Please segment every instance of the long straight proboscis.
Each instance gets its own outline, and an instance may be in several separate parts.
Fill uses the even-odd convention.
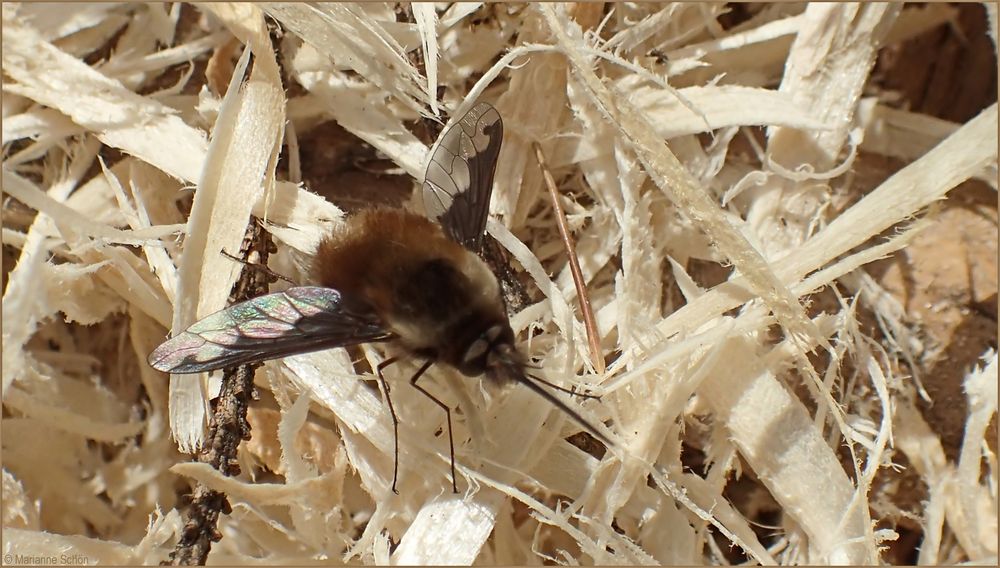
[[[575,420],[578,424],[603,443],[610,448],[617,445],[612,441],[576,411],[567,404],[538,385],[525,375],[515,373],[513,379],[526,386]]]
[[[548,381],[534,374],[526,373],[527,377],[550,387],[554,389],[571,395],[589,399],[600,400],[602,396],[588,393],[579,392],[573,391],[575,390],[565,388]]]

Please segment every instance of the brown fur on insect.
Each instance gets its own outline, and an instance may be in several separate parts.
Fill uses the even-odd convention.
[[[424,217],[401,209],[376,208],[357,212],[320,244],[313,265],[313,276],[317,284],[336,289],[375,312],[386,328],[397,337],[402,346],[417,355],[449,364],[468,376],[477,376],[488,370],[490,357],[498,346],[512,348],[514,339],[504,308],[496,278],[482,259],[445,235],[440,226]]]

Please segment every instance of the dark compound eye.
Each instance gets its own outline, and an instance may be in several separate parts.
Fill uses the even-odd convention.
[[[490,345],[489,341],[482,337],[480,337],[473,342],[467,349],[462,360],[462,366],[467,367],[482,366],[476,364],[481,361],[484,363]]]
[[[495,351],[500,344],[509,344],[512,340],[511,333],[505,333],[505,327],[498,324],[492,326],[478,336],[467,348],[460,363],[460,371],[469,376],[476,376],[481,374],[485,371],[490,359],[490,355]]]

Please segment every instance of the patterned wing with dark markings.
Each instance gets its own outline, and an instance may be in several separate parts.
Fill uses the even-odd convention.
[[[148,357],[149,365],[158,370],[174,373],[195,373],[272,359],[290,355],[385,339],[390,336],[374,315],[349,309],[338,290],[321,287],[293,287],[281,292],[261,296],[229,307],[206,317],[157,347]]]
[[[488,213],[494,175],[503,135],[502,119],[496,109],[487,103],[480,102],[441,135],[431,150],[423,187],[423,198],[427,216],[439,222],[448,236],[476,253],[480,249]]]

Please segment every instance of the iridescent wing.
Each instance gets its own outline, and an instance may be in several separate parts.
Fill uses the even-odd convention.
[[[194,373],[267,360],[295,354],[385,339],[390,336],[374,315],[348,306],[338,290],[321,287],[293,287],[281,292],[261,296],[229,307],[206,317],[157,347],[148,357],[149,365],[158,370],[174,373]]]
[[[431,150],[423,187],[423,198],[427,216],[439,222],[448,236],[477,253],[480,248],[488,214],[494,174],[502,140],[503,128],[500,114],[488,103],[480,102],[441,135]]]

